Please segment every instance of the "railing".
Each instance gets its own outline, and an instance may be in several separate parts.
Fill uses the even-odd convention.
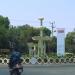
[[[36,64],[54,64],[52,63],[57,64],[58,64],[61,63],[59,64],[66,63],[75,63],[75,58],[55,58],[57,59],[51,58],[43,58],[43,59],[40,57],[35,59],[37,60]],[[8,64],[9,63],[9,59],[7,58],[0,58],[0,64]],[[31,58],[27,58],[29,57],[26,58],[22,58],[22,63],[25,64],[31,64],[30,61]]]

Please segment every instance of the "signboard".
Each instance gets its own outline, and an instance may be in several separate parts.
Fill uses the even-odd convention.
[[[64,28],[60,28],[58,29],[57,30],[57,56],[64,56],[65,52],[65,37]]]

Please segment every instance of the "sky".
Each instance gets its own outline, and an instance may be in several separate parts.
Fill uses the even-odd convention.
[[[31,26],[38,27],[40,26],[40,21],[38,20],[40,17],[44,17],[43,26],[47,27],[47,28],[51,29],[51,25],[50,22],[54,22],[55,21],[54,27],[55,25],[55,30],[58,28],[65,28],[65,32],[67,33],[68,32],[73,31],[73,30],[75,27],[75,0],[0,0],[0,15],[4,16],[9,18],[11,25],[17,26],[26,24],[30,24]]]

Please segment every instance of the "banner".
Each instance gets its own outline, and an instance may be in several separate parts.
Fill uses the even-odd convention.
[[[57,56],[64,56],[65,52],[65,35],[64,28],[60,28],[58,29],[57,30]]]

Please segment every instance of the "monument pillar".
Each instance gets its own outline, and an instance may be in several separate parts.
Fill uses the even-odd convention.
[[[50,38],[49,36],[43,36],[43,22],[44,18],[39,18],[40,22],[40,27],[41,25],[40,30],[40,36],[36,36],[32,37],[33,40],[37,40],[38,42],[38,57],[44,57],[46,54],[46,43],[45,42],[51,39]]]
[[[43,22],[44,18],[39,18],[40,22],[40,27],[41,25],[40,30],[40,37],[39,44],[40,56],[43,56],[44,54],[43,49],[44,51],[43,44]]]

